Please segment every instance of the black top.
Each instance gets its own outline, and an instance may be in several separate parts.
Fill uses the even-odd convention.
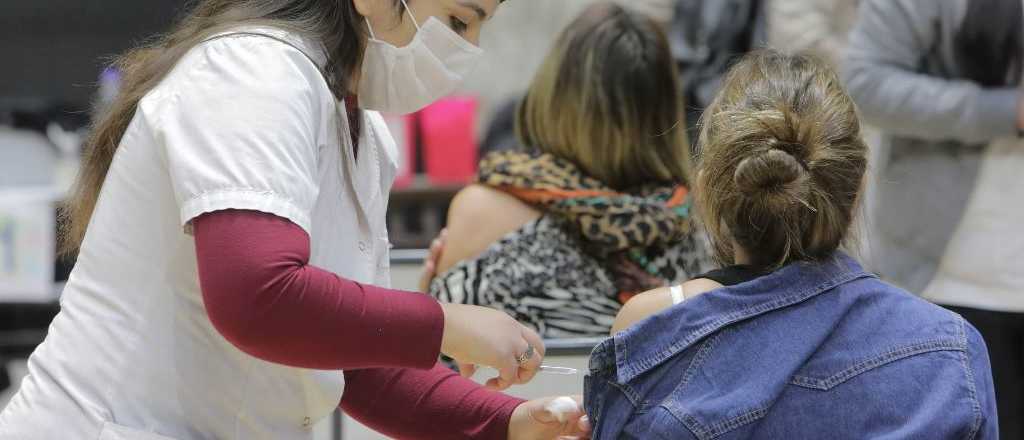
[[[724,286],[732,286],[748,282],[765,275],[765,273],[759,271],[750,266],[742,265],[735,265],[711,271],[697,277],[712,280]]]

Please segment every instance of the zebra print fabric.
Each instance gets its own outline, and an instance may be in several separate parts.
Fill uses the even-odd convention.
[[[612,269],[584,251],[585,242],[568,222],[550,215],[546,215],[505,236],[475,259],[464,261],[436,278],[431,285],[430,294],[443,302],[487,306],[506,312],[522,323],[532,327],[544,338],[606,337],[621,306]],[[663,250],[651,249],[646,252],[650,261],[646,268],[668,285],[685,281],[712,268],[707,244],[699,227],[693,227],[677,242]]]

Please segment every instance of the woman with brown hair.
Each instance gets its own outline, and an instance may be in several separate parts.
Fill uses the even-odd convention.
[[[384,210],[395,171],[395,146],[378,112],[411,113],[456,88],[482,52],[476,45],[482,26],[497,10],[500,0],[203,0],[169,35],[120,59],[125,86],[107,112],[97,119],[66,220],[68,248],[79,248],[78,261],[61,299],[63,309],[29,362],[29,376],[0,418],[0,439],[310,439],[313,425],[340,405],[348,414],[389,435],[404,438],[547,438],[578,432],[579,410],[554,415],[543,399],[527,403],[481,387],[436,364],[439,354],[497,368],[501,375],[490,382],[496,389],[531,380],[545,351],[539,336],[504,314],[482,307],[443,305],[424,295],[385,289],[389,279]]]
[[[839,248],[848,238],[863,188],[867,152],[855,107],[834,72],[823,61],[764,50],[747,56],[732,69],[721,91],[703,117],[697,190],[700,212],[714,243],[715,255],[725,267],[678,286],[647,292],[626,305],[618,318],[614,337],[597,348],[592,356],[586,403],[598,438],[998,438],[998,426],[990,367],[984,342],[978,332],[960,316],[922,300],[867,273]]]
[[[563,32],[535,77],[517,116],[517,132],[524,151],[495,153],[482,159],[478,184],[461,191],[450,206],[448,233],[437,276],[429,286],[430,293],[445,302],[490,306],[508,313],[548,338],[606,336],[620,305],[636,293],[686,279],[705,269],[710,256],[689,216],[693,198],[688,193],[690,152],[685,137],[683,109],[671,54],[661,29],[651,18],[608,3],[590,7]]]

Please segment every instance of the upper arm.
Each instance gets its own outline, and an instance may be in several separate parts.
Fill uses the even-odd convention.
[[[668,286],[643,293],[629,300],[621,309],[616,318],[610,334],[614,335],[647,318],[673,306],[673,300]],[[709,279],[698,278],[681,284],[687,300],[723,286]]]
[[[862,4],[858,22],[851,35],[843,68],[846,86],[867,120],[894,134],[933,140],[958,140],[964,142],[982,142],[1015,133],[1017,114],[1017,93],[1015,89],[986,89],[969,80],[958,78],[946,78],[920,72],[920,64],[937,48],[951,43],[943,40],[959,23],[951,23],[958,14],[953,8],[955,2],[927,0],[869,0]]]
[[[302,229],[286,219],[269,214],[245,210],[224,210],[199,216],[192,221],[198,275],[203,301],[208,317],[220,333],[237,345],[246,346],[253,342],[252,321],[268,314],[267,305],[279,305],[277,298],[284,286],[298,287],[295,278],[308,262],[310,254],[309,239]]]
[[[194,48],[161,86],[159,92],[142,103],[140,108],[150,122],[167,168],[183,225],[203,213],[227,209],[255,210],[286,218],[309,232],[311,213],[319,192],[318,171],[318,136],[322,119],[321,94],[325,86],[316,65],[294,48],[272,39],[250,36],[216,39]]]
[[[624,304],[617,315],[611,330],[611,335],[614,335],[655,314],[672,306],[672,301],[669,288],[663,287],[637,295]]]
[[[525,224],[538,218],[540,213],[514,197],[498,190],[481,185],[472,185],[459,192],[453,200],[449,208],[447,227],[448,234],[436,273],[443,273],[455,266],[461,261],[478,257],[491,245],[506,235],[520,228]]]

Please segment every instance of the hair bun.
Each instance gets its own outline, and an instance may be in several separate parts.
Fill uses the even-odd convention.
[[[807,190],[805,183],[808,176],[808,171],[798,158],[786,150],[778,148],[770,148],[755,153],[743,159],[737,166],[734,176],[734,181],[738,190],[749,197],[753,197],[783,193],[788,193],[794,197],[801,198]]]

